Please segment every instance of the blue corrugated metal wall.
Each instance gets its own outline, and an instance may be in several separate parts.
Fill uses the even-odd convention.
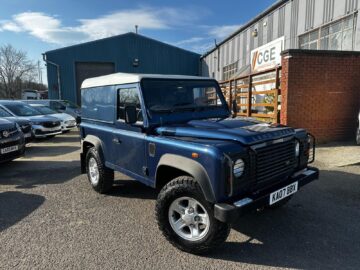
[[[77,102],[76,97],[76,81],[75,62],[114,62],[116,72],[143,73],[168,74],[193,75],[199,75],[200,71],[200,55],[133,33],[127,33],[127,34],[73,46],[52,51],[46,52],[47,60],[54,62],[60,66],[62,98]],[[55,66],[48,64],[47,68],[49,91],[49,98],[54,99],[58,98],[57,83],[57,71]],[[138,67],[133,67],[133,59],[138,58],[140,63]]]

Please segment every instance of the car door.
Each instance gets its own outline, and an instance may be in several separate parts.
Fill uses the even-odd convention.
[[[129,85],[125,85],[117,87],[117,118],[115,122],[115,128],[113,132],[113,156],[114,164],[123,169],[132,173],[142,176],[146,175],[145,145],[145,133],[143,133],[143,112],[142,112],[138,86],[137,84],[133,84]],[[127,105],[135,105],[138,113],[138,121],[134,124],[129,124],[125,123],[125,115],[124,110]]]

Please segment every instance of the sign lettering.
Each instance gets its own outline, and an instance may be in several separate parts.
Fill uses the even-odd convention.
[[[256,49],[251,52],[251,67],[253,72],[261,71],[267,69],[275,67],[279,65],[281,65],[281,58],[280,54],[284,47],[284,37],[275,40]]]

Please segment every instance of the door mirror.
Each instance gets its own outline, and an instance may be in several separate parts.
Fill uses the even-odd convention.
[[[128,124],[133,124],[137,122],[137,113],[136,106],[132,105],[128,105],[126,106],[125,107],[125,122]]]
[[[234,101],[233,99],[232,104],[233,117],[236,117],[237,113],[237,103],[235,99]]]

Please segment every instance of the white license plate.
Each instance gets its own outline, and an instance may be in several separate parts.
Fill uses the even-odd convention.
[[[16,146],[12,146],[1,149],[1,154],[4,154],[16,151],[18,150],[18,145],[14,145]]]
[[[276,191],[270,194],[270,199],[269,204],[271,205],[293,194],[297,192],[298,190],[298,182],[295,182],[291,184]]]
[[[24,137],[27,138],[31,137],[31,133],[28,133],[24,134]]]

